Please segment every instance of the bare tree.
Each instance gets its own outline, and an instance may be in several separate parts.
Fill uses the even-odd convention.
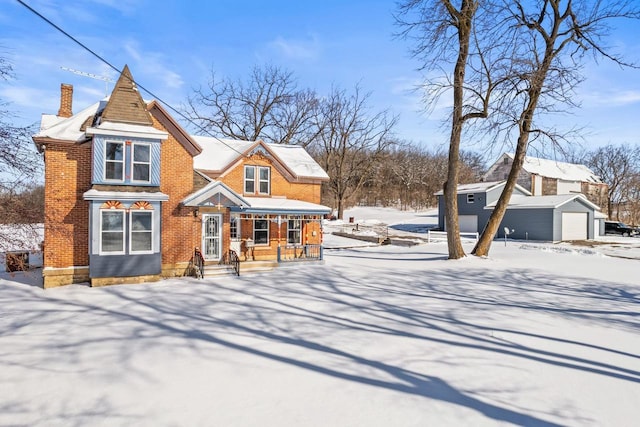
[[[37,230],[31,224],[42,221],[42,210],[29,202],[42,197],[42,193],[34,193],[33,198],[29,194],[40,176],[42,169],[41,159],[37,154],[30,138],[33,133],[33,128],[29,126],[18,126],[14,124],[15,118],[9,113],[7,104],[0,101],[0,202],[2,206],[0,212],[0,230],[0,252],[22,247],[25,240],[33,240],[33,235],[37,234]],[[0,81],[3,82],[12,77],[12,69],[10,65],[4,58],[0,57]],[[18,233],[15,223],[28,224],[24,227],[18,227],[22,230]]]
[[[619,207],[623,202],[628,203],[632,202],[635,194],[636,177],[640,172],[640,147],[624,144],[615,146],[610,144],[595,150],[586,154],[585,163],[608,185],[607,198],[607,213],[609,218],[621,220]],[[614,215],[614,207],[618,207]]]
[[[465,256],[461,243],[458,219],[457,191],[460,169],[460,146],[465,124],[475,119],[487,117],[489,112],[489,101],[495,85],[491,68],[502,63],[496,60],[493,64],[488,61],[492,56],[491,52],[501,46],[499,42],[484,45],[476,33],[482,33],[484,38],[493,33],[491,27],[485,26],[488,9],[478,12],[481,6],[490,6],[491,2],[481,2],[477,0],[462,0],[458,8],[449,0],[408,0],[400,3],[396,22],[405,29],[400,35],[406,38],[412,37],[415,43],[412,53],[423,61],[421,69],[429,73],[434,73],[439,77],[426,79],[424,83],[428,105],[433,106],[444,93],[452,92],[453,100],[449,145],[447,178],[444,184],[445,217],[449,255],[449,259],[457,259]],[[499,21],[491,22],[494,27],[499,25]],[[453,73],[444,69],[453,66]]]
[[[338,218],[343,218],[345,203],[359,192],[386,151],[395,142],[392,138],[392,131],[397,122],[397,117],[390,115],[388,111],[372,112],[367,104],[370,94],[363,94],[360,88],[357,84],[351,93],[334,88],[328,97],[323,100],[316,115],[319,132],[315,144],[310,149],[315,157],[331,178],[325,186],[331,195],[338,213]]]
[[[505,95],[502,99],[501,113],[514,119],[512,129],[516,129],[517,140],[514,160],[503,191],[473,251],[476,256],[486,256],[506,210],[525,158],[531,136],[553,138],[553,134],[533,123],[537,112],[558,103],[572,104],[571,93],[581,79],[579,72],[580,61],[587,52],[612,60],[621,65],[628,65],[620,58],[606,51],[600,40],[609,32],[611,21],[616,18],[629,18],[636,19],[640,17],[636,4],[628,1],[614,1],[604,2],[597,0],[574,3],[570,0],[546,0],[532,3],[524,0],[505,1],[500,17],[513,24],[507,27],[511,33],[503,37],[517,42],[512,61],[514,73],[506,86],[502,87]]]
[[[219,79],[212,70],[211,79],[206,87],[195,89],[185,108],[185,114],[203,129],[217,136],[250,141],[261,139],[273,143],[308,145],[316,135],[317,129],[313,120],[314,112],[318,105],[317,97],[313,91],[299,89],[292,73],[273,66],[256,67],[246,81],[239,80]]]

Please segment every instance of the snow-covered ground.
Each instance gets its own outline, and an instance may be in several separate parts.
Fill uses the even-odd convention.
[[[266,273],[199,280],[184,278],[149,284],[98,288],[76,285],[47,290],[38,287],[38,270],[12,275],[0,273],[0,425],[59,426],[79,425],[204,426],[416,426],[503,425],[638,426],[640,394],[640,260],[640,238],[606,238],[604,244],[591,247],[546,243],[494,242],[490,258],[448,261],[445,243],[375,246],[326,234],[327,247],[324,265],[295,264]],[[389,225],[390,234],[434,225],[435,212],[418,213],[359,208],[345,213],[357,223]],[[343,225],[333,222],[326,231]],[[602,254],[613,249],[615,257]]]

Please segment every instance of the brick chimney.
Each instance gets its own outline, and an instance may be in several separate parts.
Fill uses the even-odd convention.
[[[67,118],[73,116],[72,109],[73,86],[69,84],[65,84],[61,84],[61,88],[60,107],[57,115],[60,117],[64,117]]]

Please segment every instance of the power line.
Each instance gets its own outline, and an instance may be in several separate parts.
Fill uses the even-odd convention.
[[[115,71],[120,75],[121,71],[111,63],[74,37],[66,31],[27,4],[22,0],[16,0],[23,6],[67,37],[84,49],[90,53],[99,60]],[[221,143],[241,155],[245,154],[239,151],[234,147],[226,143],[216,136],[211,134],[208,129],[194,122],[184,114],[143,86],[138,83],[134,79],[130,79],[137,87],[149,94],[149,95],[194,126],[205,133],[209,136],[214,138]]]

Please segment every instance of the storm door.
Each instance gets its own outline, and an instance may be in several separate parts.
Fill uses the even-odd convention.
[[[203,255],[206,260],[220,260],[221,256],[221,250],[222,240],[221,236],[222,216],[218,214],[202,214],[202,239]]]

